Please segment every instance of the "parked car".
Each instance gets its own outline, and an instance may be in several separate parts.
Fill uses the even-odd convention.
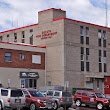
[[[77,90],[74,95],[74,99],[76,106],[82,106],[80,105],[84,103],[86,106],[93,105],[94,105],[98,108],[97,109],[101,110],[105,107],[109,108],[110,102],[110,100],[106,98],[104,94],[93,91],[81,90]]]
[[[47,97],[52,98],[55,102],[54,110],[55,109],[56,110],[60,107],[62,107],[67,110],[68,108],[72,106],[73,102],[71,93],[68,91],[62,90],[64,91],[58,90],[47,90],[46,98]]]
[[[41,92],[36,89],[28,88],[21,88],[21,89],[26,97],[26,107],[30,109],[31,110],[36,110],[40,108],[42,109],[46,108],[44,109],[54,109],[54,101],[51,99],[44,96]]]
[[[10,109],[8,110],[12,109],[11,110],[19,108],[22,109],[26,104],[25,100],[26,100],[25,96],[24,96],[22,91],[20,89],[14,88],[0,88],[0,110]]]

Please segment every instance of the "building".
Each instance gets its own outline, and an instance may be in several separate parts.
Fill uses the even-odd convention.
[[[108,37],[110,34],[110,28],[89,23],[71,19],[67,18],[66,17],[66,13],[64,10],[52,8],[50,9],[49,9],[38,12],[38,24],[32,24],[32,25],[14,29],[5,31],[0,33],[0,38],[1,42],[7,42],[20,43],[33,45],[40,46],[46,46],[45,53],[45,59],[46,57],[45,66],[45,81],[46,85],[64,85],[68,83],[69,81],[69,87],[87,87],[92,88],[96,90],[104,92],[104,85],[105,77],[106,77],[110,76],[110,57],[109,59],[110,53],[110,38]]]
[[[3,86],[7,87],[30,87],[28,88],[32,87],[34,88],[39,87],[45,85],[45,48],[41,48],[36,46],[25,45],[21,44],[17,44],[11,43],[1,42],[0,45],[0,82]]]

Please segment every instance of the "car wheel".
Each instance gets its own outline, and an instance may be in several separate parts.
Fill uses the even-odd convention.
[[[77,107],[81,106],[81,100],[79,99],[78,98],[75,102],[76,106],[79,106]]]
[[[31,103],[29,107],[29,110],[36,110],[36,106],[35,103]]]
[[[103,105],[100,101],[100,103],[97,103],[97,108],[98,110],[102,110],[103,109]]]
[[[0,104],[0,110],[3,110],[1,101]]]
[[[59,109],[58,108],[58,104],[59,103],[55,102],[53,108],[55,110]]]

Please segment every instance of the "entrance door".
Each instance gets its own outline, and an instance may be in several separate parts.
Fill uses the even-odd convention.
[[[36,88],[37,86],[37,79],[21,79],[20,82],[20,87],[25,88]]]

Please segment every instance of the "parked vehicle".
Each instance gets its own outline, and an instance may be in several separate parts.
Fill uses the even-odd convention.
[[[98,108],[97,109],[101,110],[105,107],[109,108],[110,102],[110,100],[106,98],[104,94],[92,91],[82,90],[77,90],[75,94],[74,95],[74,99],[76,106],[82,106],[80,105],[84,103],[85,104],[87,105],[85,106],[94,105]]]
[[[73,102],[71,93],[68,91],[66,91],[62,90],[64,91],[56,90],[47,90],[46,98],[47,97],[52,98],[55,102],[54,110],[55,109],[56,110],[60,107],[62,107],[67,110],[68,108],[72,106]]]
[[[0,88],[0,110],[10,109],[8,110],[12,109],[11,110],[19,108],[20,109],[22,109],[26,104],[25,100],[25,96],[24,96],[22,91],[20,89],[14,88]]]
[[[26,107],[30,109],[31,110],[36,110],[40,108],[42,109],[46,108],[44,109],[54,109],[54,101],[51,99],[44,96],[41,92],[36,89],[29,88],[31,89],[27,88],[21,88],[21,89],[26,97]]]

